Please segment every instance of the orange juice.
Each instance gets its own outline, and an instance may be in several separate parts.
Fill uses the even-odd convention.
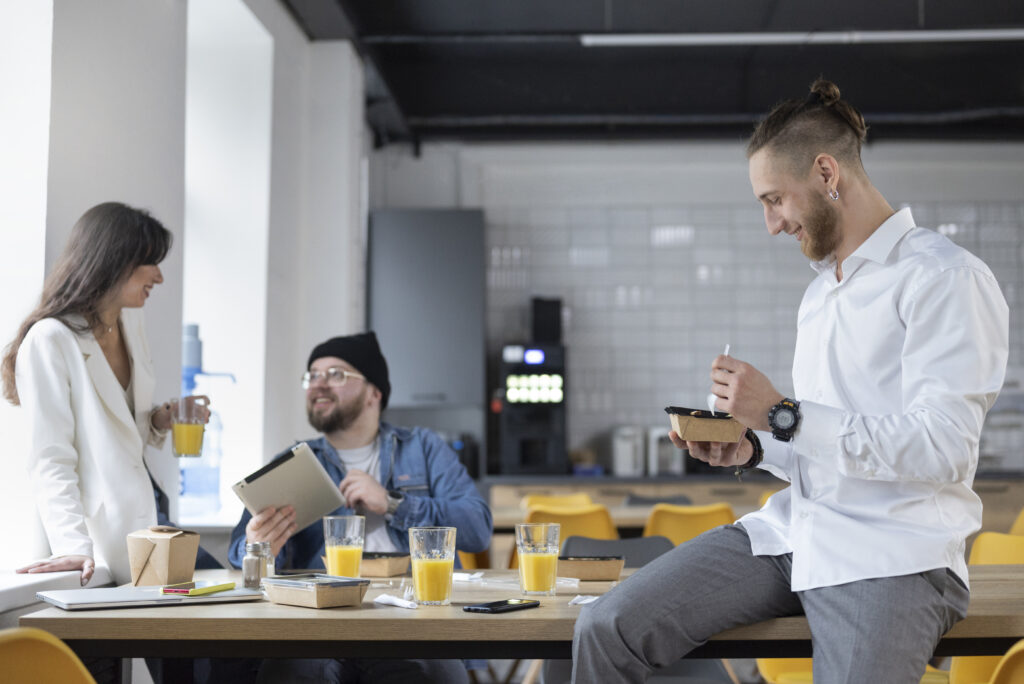
[[[524,592],[551,592],[554,588],[556,579],[557,559],[557,553],[522,553],[519,557],[519,567],[521,587]]]
[[[416,602],[425,602],[441,604],[447,604],[450,600],[454,559],[420,559],[412,558],[412,567]]]
[[[329,575],[351,577],[359,577],[363,548],[359,546],[330,545],[326,547],[327,569]]]
[[[175,454],[189,456],[198,456],[201,454],[204,430],[204,425],[198,423],[194,424],[174,423],[172,429],[173,449]]]

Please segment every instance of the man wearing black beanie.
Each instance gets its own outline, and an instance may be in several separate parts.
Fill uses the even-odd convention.
[[[312,349],[302,381],[309,423],[323,436],[306,441],[348,502],[330,515],[365,515],[364,552],[409,551],[408,528],[426,526],[456,526],[456,548],[461,551],[478,552],[489,547],[492,531],[491,512],[454,452],[438,435],[425,428],[398,428],[380,420],[391,391],[387,364],[373,331],[331,338]],[[264,661],[260,671],[260,681],[397,682],[465,682],[469,680],[462,660],[293,659]],[[266,508],[253,517],[246,510],[232,534],[228,560],[240,568],[246,542],[269,541],[276,558],[276,569],[323,568],[324,535],[319,521],[297,531],[293,508]]]

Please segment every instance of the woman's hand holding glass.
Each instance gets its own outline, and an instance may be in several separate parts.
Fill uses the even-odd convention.
[[[174,403],[177,399],[168,400],[168,401],[156,408],[151,413],[150,420],[153,427],[160,431],[165,431],[171,429],[173,423],[175,411],[175,407]],[[210,416],[209,405],[210,401],[208,397],[204,395],[196,395],[196,398],[201,398],[204,402],[196,402],[195,411],[196,416],[202,424],[208,423]]]

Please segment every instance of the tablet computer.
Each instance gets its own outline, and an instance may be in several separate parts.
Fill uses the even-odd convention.
[[[241,500],[249,512],[254,515],[268,506],[280,507],[289,504],[295,509],[297,530],[301,530],[318,519],[346,505],[346,500],[307,444],[303,442],[293,447],[290,451],[233,485],[232,489]]]

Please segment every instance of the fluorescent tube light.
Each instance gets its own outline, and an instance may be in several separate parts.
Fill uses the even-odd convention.
[[[961,30],[873,31],[799,32],[680,33],[666,34],[584,34],[579,37],[583,47],[658,47],[786,45],[952,42],[1015,41],[1024,40],[1024,29],[966,29]]]

